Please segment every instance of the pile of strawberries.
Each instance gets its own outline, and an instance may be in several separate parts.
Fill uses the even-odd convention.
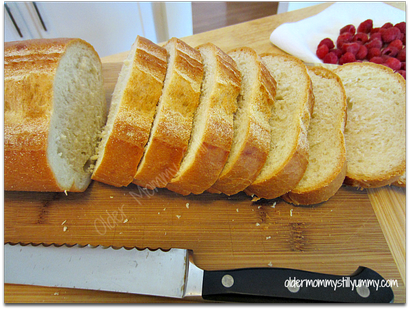
[[[354,25],[347,25],[341,29],[335,44],[330,38],[326,38],[321,41],[317,47],[316,54],[324,63],[337,64],[343,65],[344,63],[369,61],[374,63],[386,65],[406,78],[406,22],[402,22],[395,25],[391,23],[386,23],[380,27],[373,28],[373,21],[370,19],[364,21],[358,26],[357,31]]]

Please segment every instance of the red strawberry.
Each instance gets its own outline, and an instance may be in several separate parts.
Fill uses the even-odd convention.
[[[406,47],[405,47],[401,50],[400,50],[397,56],[397,59],[402,62],[405,62],[406,60]]]
[[[403,46],[403,45],[402,41],[398,39],[395,40],[389,43],[388,47],[394,47],[398,49],[399,50],[401,50]]]
[[[354,35],[349,32],[345,32],[338,37],[336,43],[337,48],[341,49],[341,48],[344,43],[348,43],[352,41]]]
[[[357,53],[360,47],[361,46],[357,43],[356,42],[352,43],[346,43],[342,45],[342,50],[344,53],[349,52],[351,52],[354,56]]]
[[[368,50],[366,46],[362,45],[359,49],[357,53],[356,54],[356,59],[361,60],[365,59],[368,53]]]
[[[350,52],[345,52],[347,53],[343,54],[339,60],[339,64],[342,65],[346,63],[355,62],[356,60],[355,55]]]
[[[317,55],[319,59],[323,59],[326,55],[327,53],[328,55],[329,50],[328,46],[324,44],[323,44],[319,46],[316,52],[316,56]]]
[[[381,28],[383,29],[387,29],[393,27],[393,24],[389,22],[385,23]]]
[[[395,47],[390,47],[390,46],[385,48],[381,51],[381,55],[386,55],[392,57],[396,57],[398,54],[399,50]]]
[[[357,33],[353,38],[353,42],[357,42],[360,43],[360,42],[364,44],[365,43],[369,40],[368,37],[369,36],[365,33],[361,32],[359,33]]]
[[[369,49],[368,50],[367,59],[369,59],[370,61],[371,58],[381,56],[381,52],[380,48],[371,48]]]
[[[393,27],[391,27],[387,29],[382,33],[382,39],[384,43],[388,43],[393,41],[397,39],[399,37],[400,33],[400,32],[399,28]]]
[[[401,23],[397,23],[397,24],[393,26],[399,28],[399,31],[400,29],[401,33],[406,34],[406,22],[399,22]]]
[[[336,54],[332,52],[330,52],[323,58],[323,62],[326,63],[333,64],[337,64],[338,60],[338,58]]]
[[[330,52],[329,53],[333,52],[338,58],[339,59],[342,55],[343,53],[341,49],[332,49],[328,51]]]
[[[375,27],[377,28],[373,28],[370,32],[370,35],[372,35],[372,34],[380,32],[381,27],[380,29],[380,27]]]
[[[366,45],[368,49],[374,48],[375,47],[380,49],[383,45],[383,42],[381,40],[377,39],[373,39],[371,40],[364,45]]]
[[[376,56],[377,57],[373,57],[368,61],[371,62],[378,64],[383,64],[383,62],[384,62],[382,57]]]
[[[318,45],[318,47],[319,47],[324,44],[328,46],[329,50],[334,48],[335,46],[334,42],[329,38],[326,38],[321,41],[320,42]]]
[[[380,32],[376,32],[372,34],[371,33],[369,40],[370,41],[376,38],[380,40],[381,42],[382,40],[382,33]]]
[[[348,32],[352,34],[353,36],[356,32],[356,29],[354,25],[350,24],[348,25],[347,25],[340,29],[340,30],[339,34],[343,34],[344,32]]]
[[[391,57],[384,62],[384,66],[385,65],[389,67],[393,70],[400,70],[401,66],[401,62],[398,59]]]
[[[357,31],[358,32],[366,33],[370,33],[373,27],[373,21],[370,19],[368,19],[364,21],[358,26]]]

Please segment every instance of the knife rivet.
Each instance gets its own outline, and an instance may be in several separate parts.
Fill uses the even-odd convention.
[[[370,293],[370,289],[366,286],[362,285],[361,286],[357,286],[356,289],[356,290],[359,295],[360,296],[364,298],[365,298],[369,297]]]
[[[296,284],[288,284],[290,285],[286,286],[288,290],[292,293],[296,293],[300,290],[300,286]]]
[[[223,276],[221,281],[223,286],[227,288],[228,288],[232,287],[234,283],[234,279],[231,275],[227,274]]]

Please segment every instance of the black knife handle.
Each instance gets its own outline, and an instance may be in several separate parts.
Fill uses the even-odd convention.
[[[246,302],[329,302],[368,303],[386,303],[393,302],[394,294],[388,282],[376,272],[366,267],[359,267],[354,274],[347,276],[340,276],[283,268],[251,268],[221,271],[204,271],[202,297],[207,300],[219,301]],[[358,288],[361,283],[362,287]]]

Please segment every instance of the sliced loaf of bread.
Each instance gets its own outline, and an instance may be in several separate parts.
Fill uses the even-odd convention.
[[[229,56],[212,43],[208,43],[197,47],[201,54],[204,71],[204,78],[201,89],[200,102],[194,117],[192,132],[187,151],[178,172],[166,187],[173,191],[185,195],[192,193],[201,194],[215,183],[227,159],[233,139],[233,115],[237,108],[237,98],[240,90],[241,76],[236,64]]]
[[[98,55],[91,45],[80,39],[40,39],[4,43],[4,189],[19,191],[85,191],[91,180],[91,170],[94,163],[95,152],[102,127],[105,123],[107,107],[103,85],[102,66]]]
[[[315,102],[308,132],[309,152],[309,163],[305,172],[300,182],[289,192],[281,197],[286,201],[298,205],[304,205],[317,204],[326,201],[334,195],[342,185],[346,174],[346,153],[344,135],[347,114],[346,113],[346,97],[344,88],[341,79],[334,73],[327,69],[319,67],[308,68],[308,72],[313,84],[313,89]]]
[[[307,132],[314,102],[314,97],[312,89],[312,84],[305,65],[299,60],[292,56],[271,54],[261,55],[263,62],[277,82],[277,88],[275,102],[272,112],[272,117],[270,121],[271,133],[270,140],[271,138],[269,154],[267,160],[260,173],[254,181],[245,191],[249,195],[255,195],[260,198],[272,199],[280,196],[286,193],[296,186],[302,178],[308,164],[308,149]]]
[[[242,77],[242,82],[241,89],[238,101],[238,108],[234,118],[234,136],[231,150],[227,161],[216,183],[207,191],[215,193],[223,193],[229,195],[235,194],[243,190],[251,184],[259,173],[265,162],[269,151],[270,141],[270,128],[269,121],[271,114],[271,108],[274,102],[276,90],[276,83],[257,54],[252,48],[244,47],[230,51],[228,55],[233,58],[237,65]]]
[[[367,188],[379,187],[390,184],[398,180],[405,173],[406,155],[406,100],[405,96],[406,86],[404,78],[399,74],[394,72],[388,67],[368,62],[369,63],[349,63],[338,67],[333,71],[340,76],[345,88],[347,99],[347,121],[345,131],[345,136],[347,155],[347,170],[345,184],[358,187]]]
[[[167,51],[167,69],[162,93],[158,103],[155,117],[148,142],[145,148],[145,152],[134,177],[133,183],[145,188],[152,189],[158,187],[165,187],[179,170],[181,161],[186,151],[191,134],[193,117],[199,103],[200,91],[203,75],[203,68],[200,52],[179,39],[173,37],[163,46]]]
[[[163,82],[165,77],[167,60],[167,53],[165,49],[144,38],[138,36],[127,58],[124,62],[113,94],[107,122],[102,134],[102,138],[98,150],[98,157],[92,177],[95,180],[116,186],[126,186],[132,182],[143,154],[145,146],[148,140],[156,109],[157,104],[162,92]]]

